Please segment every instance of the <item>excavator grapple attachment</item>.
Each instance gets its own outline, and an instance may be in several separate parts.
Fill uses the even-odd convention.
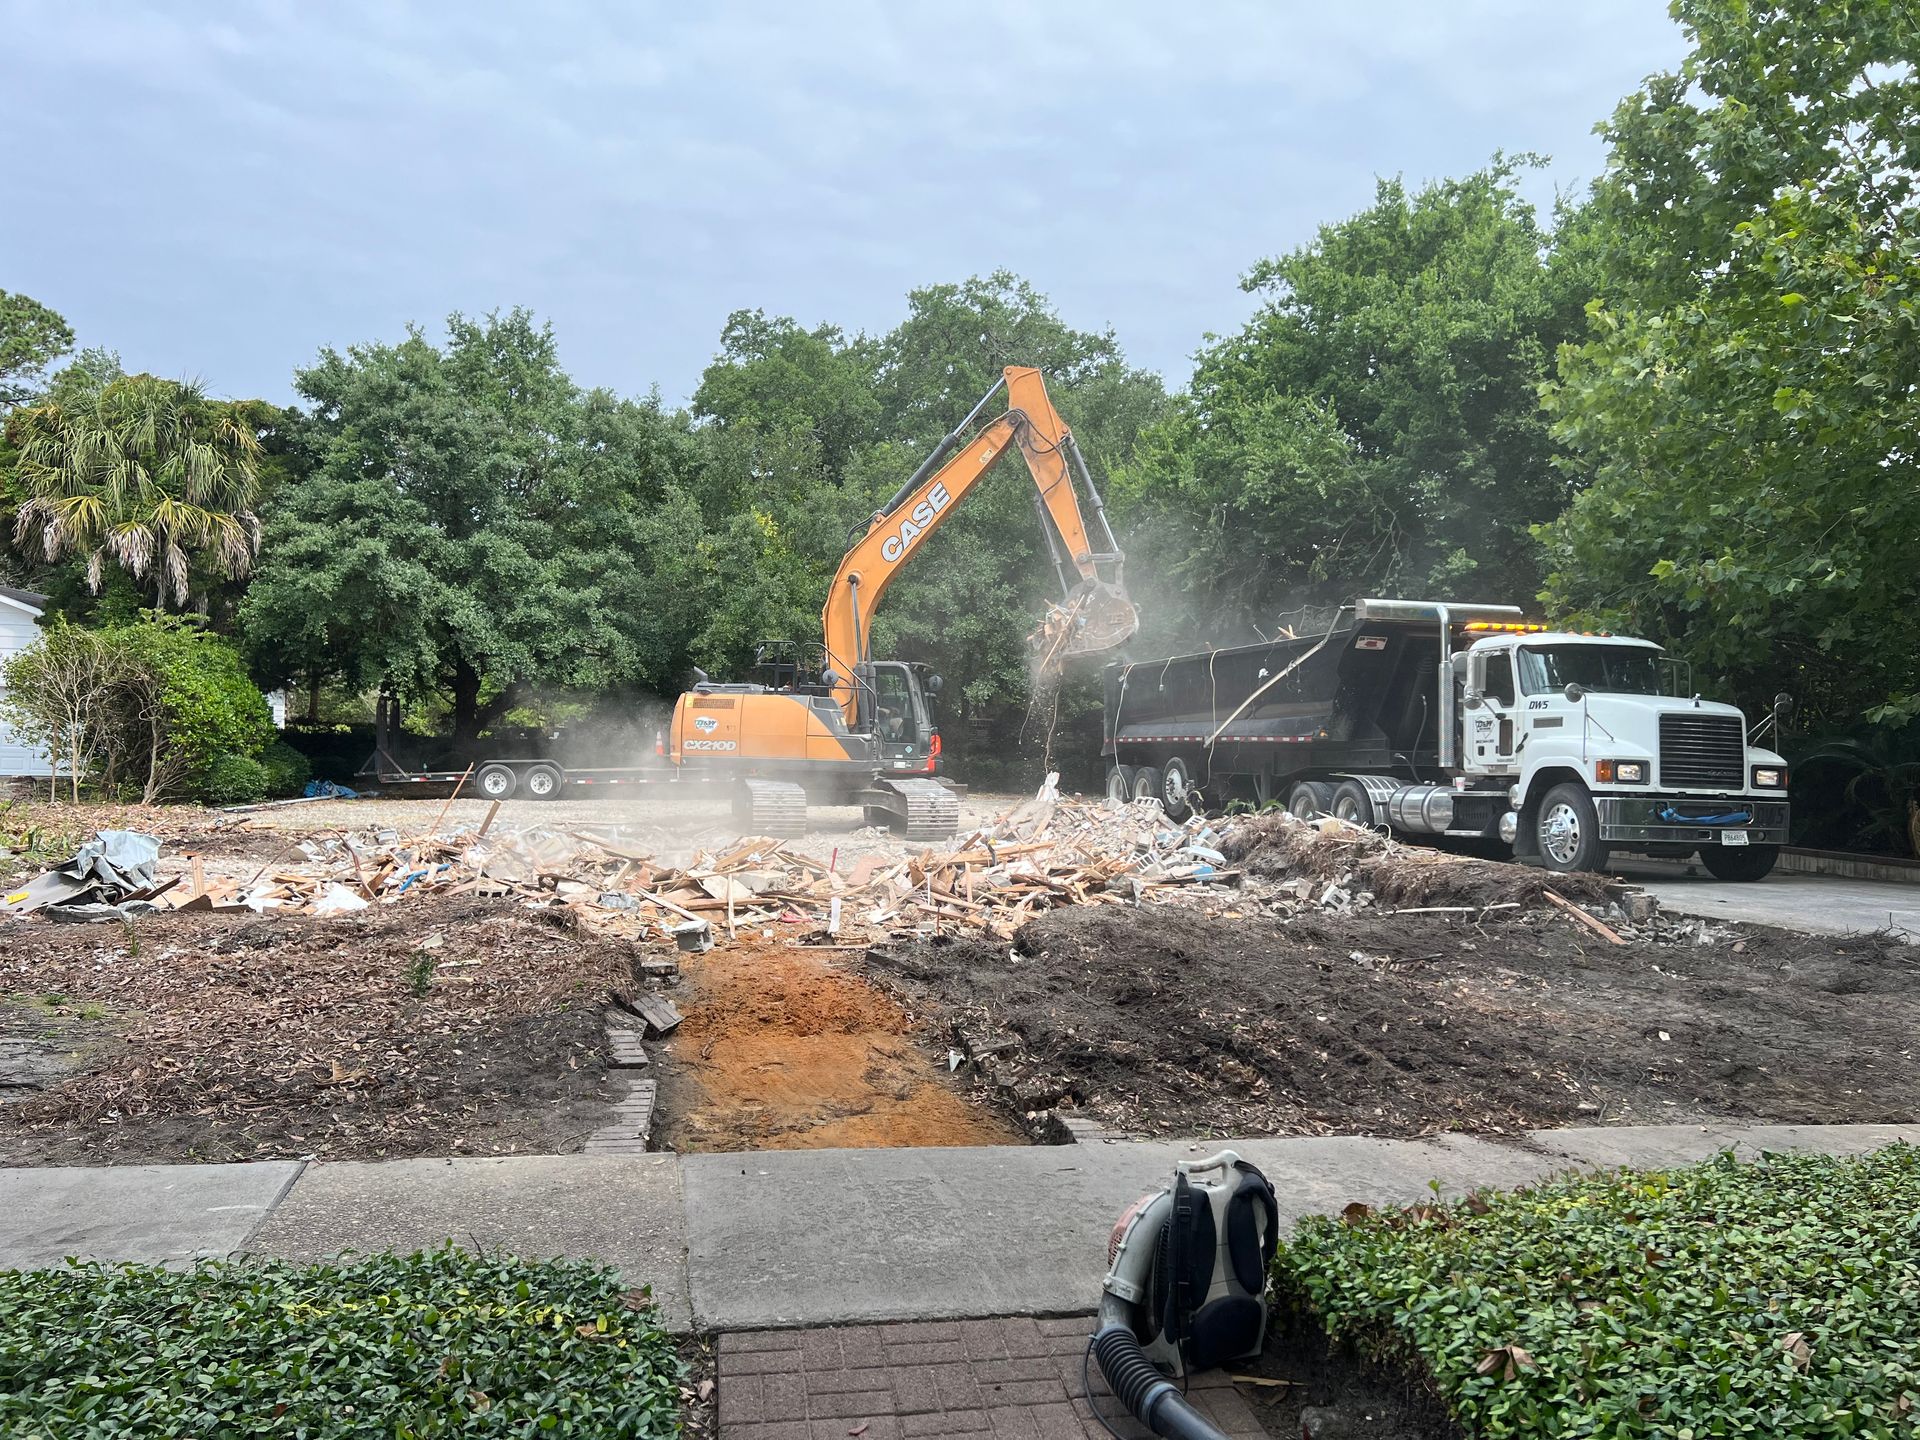
[[[1120,585],[1099,581],[1087,581],[1077,585],[1066,600],[1050,605],[1046,620],[1028,636],[1028,643],[1044,672],[1066,659],[1109,651],[1127,642],[1139,628],[1138,612]]]

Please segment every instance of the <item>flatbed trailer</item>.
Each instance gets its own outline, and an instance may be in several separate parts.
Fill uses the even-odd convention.
[[[518,796],[541,800],[556,800],[575,790],[603,791],[669,784],[705,784],[713,777],[664,765],[641,767],[571,767],[549,757],[509,757],[492,757],[459,770],[446,769],[412,770],[390,762],[364,765],[357,775],[375,781],[380,787],[447,786],[463,783],[481,798],[502,800]]]

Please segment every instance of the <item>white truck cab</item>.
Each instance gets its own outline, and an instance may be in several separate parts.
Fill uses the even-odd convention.
[[[1680,858],[1695,853],[1718,879],[1755,880],[1770,872],[1788,829],[1787,768],[1780,754],[1752,745],[1740,709],[1687,694],[1687,669],[1646,639],[1552,631],[1512,624],[1476,640],[1453,659],[1460,719],[1457,787],[1484,790],[1505,779],[1509,807],[1498,819],[1498,834],[1514,846],[1516,858],[1557,870],[1597,870],[1614,849]]]

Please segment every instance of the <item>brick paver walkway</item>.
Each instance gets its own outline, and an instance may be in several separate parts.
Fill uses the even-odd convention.
[[[1093,1322],[1086,1317],[1066,1319],[1020,1318],[731,1333],[719,1337],[717,1390],[720,1440],[902,1440],[912,1437],[977,1437],[982,1440],[1104,1440],[1107,1434],[1089,1408],[1080,1368]],[[1267,1432],[1224,1374],[1195,1377],[1188,1398],[1230,1437],[1265,1437]],[[1147,1436],[1147,1431],[1121,1414],[1094,1367],[1091,1380],[1103,1412],[1114,1419],[1123,1436]]]

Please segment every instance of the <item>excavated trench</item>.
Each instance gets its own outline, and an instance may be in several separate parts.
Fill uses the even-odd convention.
[[[847,967],[859,953],[793,946],[781,940],[745,941],[697,956],[683,956],[682,982],[675,999],[686,1019],[657,1055],[661,1086],[655,1131],[660,1145],[682,1152],[788,1149],[968,1146],[1028,1143],[1012,1123],[948,1077],[937,1034],[917,1024],[906,1008]]]

